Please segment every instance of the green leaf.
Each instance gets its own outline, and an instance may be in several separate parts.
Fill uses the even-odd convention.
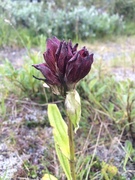
[[[68,179],[69,180],[71,180],[72,179],[71,174],[69,162],[69,159],[66,157],[65,156],[61,151],[61,149],[60,149],[58,144],[55,143],[55,147],[57,154],[58,158],[63,169]]]
[[[134,147],[133,149],[132,143],[128,140],[126,140],[125,145],[125,151],[126,153],[123,166],[123,168],[126,172],[126,166],[129,159],[131,159],[132,154],[135,152]]]
[[[79,123],[81,115],[81,106],[80,97],[77,91],[75,90],[71,91],[69,91],[66,96],[65,104],[67,115],[70,120],[73,124],[75,129],[75,132],[79,127]]]
[[[45,174],[42,178],[41,180],[59,180],[57,178],[52,175],[48,174]]]
[[[99,88],[96,94],[96,96],[98,96],[102,95],[105,91],[107,86],[105,85],[104,85],[100,88]]]
[[[131,118],[134,118],[135,116],[135,109],[132,109],[131,114]]]
[[[59,110],[55,104],[49,104],[48,107],[48,115],[50,123],[53,128],[53,132],[55,144],[56,151],[61,165],[68,179],[71,180],[72,178],[71,179],[70,166],[69,164],[70,156],[69,140],[68,133],[68,129],[67,125],[63,119],[59,111]]]
[[[114,110],[115,105],[113,103],[109,102],[108,112],[109,111],[112,115]]]
[[[94,79],[90,81],[89,88],[91,91],[93,89],[95,85],[98,81],[98,79],[94,78]]]

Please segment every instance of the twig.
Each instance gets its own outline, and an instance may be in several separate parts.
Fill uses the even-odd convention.
[[[31,101],[30,102],[28,101],[15,100],[10,98],[5,98],[8,100],[20,103],[25,104],[33,105],[38,106],[47,106],[49,104],[55,104],[53,103],[57,104],[63,102],[63,100],[56,101],[43,104],[36,103]]]

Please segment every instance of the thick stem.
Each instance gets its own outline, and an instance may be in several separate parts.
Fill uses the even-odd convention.
[[[69,139],[70,153],[70,168],[71,172],[72,180],[76,180],[75,165],[75,149],[74,140],[74,136],[73,125],[69,118],[68,119],[68,131]]]

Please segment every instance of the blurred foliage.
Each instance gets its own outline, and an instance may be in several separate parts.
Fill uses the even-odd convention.
[[[17,1],[12,2],[8,0],[8,1],[1,2],[1,6],[0,11],[3,11],[3,15],[1,17],[1,21],[3,20],[2,25],[0,29],[1,33],[4,33],[4,19],[10,25],[15,29],[20,27],[29,29],[33,36],[36,36],[40,34],[43,34],[48,37],[54,35],[60,38],[70,39],[86,39],[92,37],[100,37],[114,34],[119,34],[123,31],[124,27],[124,23],[121,17],[117,14],[111,15],[107,12],[94,6],[85,7],[83,0],[73,5],[75,6],[71,6],[71,2],[63,1],[63,3],[64,7],[58,8],[57,7],[54,2],[46,3],[47,4],[41,3],[30,3],[26,1],[22,1],[18,3]],[[64,5],[64,2],[68,4]]]
[[[3,65],[0,66],[0,77],[2,78],[1,82],[2,80],[3,85],[5,85],[5,91],[8,91],[10,93],[14,93],[19,96],[26,97],[28,97],[32,99],[35,98],[43,101],[44,102],[48,102],[51,96],[52,95],[46,94],[47,89],[44,88],[42,82],[36,80],[33,76],[34,75],[38,77],[38,73],[32,66],[32,64],[38,64],[39,62],[39,57],[41,57],[37,54],[29,54],[29,57],[21,68],[14,67],[13,65],[9,60],[5,60]]]
[[[133,163],[135,156],[135,150],[132,145],[131,141],[127,140],[125,142],[125,153],[126,151],[125,159],[123,163],[123,168],[126,172],[126,163],[127,165],[129,158]]]
[[[128,0],[130,1],[124,0],[115,0],[114,3],[113,12],[111,13],[118,13],[118,14],[123,16],[125,20],[129,21],[134,20],[135,20],[135,1],[133,0]]]
[[[31,3],[28,1],[24,0],[20,2],[16,1],[6,0],[4,1],[0,0],[0,24],[1,22],[0,31],[0,46],[13,45],[22,46],[22,43],[20,43],[20,39],[17,31],[19,31],[21,37],[27,44],[27,38],[24,36],[31,38],[31,42],[36,45],[39,43],[38,39],[41,34],[44,34],[45,37],[55,36],[66,39],[80,39],[85,40],[91,38],[102,38],[105,36],[119,35],[123,34],[127,35],[131,35],[135,34],[135,24],[130,20],[134,20],[135,9],[134,0],[127,1],[119,0],[105,0],[75,1],[68,1],[64,0],[50,1],[45,0],[40,3]],[[127,21],[125,23],[123,19]]]
[[[130,36],[135,35],[135,25],[134,21],[127,21],[125,25],[125,27],[124,34],[128,36]]]
[[[86,108],[82,108],[82,113],[83,121],[93,120],[95,117],[95,113],[97,121],[107,122],[109,123],[113,122],[115,124],[115,128],[119,131],[123,130],[123,132],[125,135],[129,133],[132,138],[135,144],[135,95],[134,91],[135,85],[132,81],[128,80],[118,81],[111,75],[104,73],[96,72],[92,75],[91,75],[82,81],[81,82],[79,88],[80,94],[82,94],[82,106]],[[88,126],[83,122],[83,126],[84,124],[86,125],[85,130]]]

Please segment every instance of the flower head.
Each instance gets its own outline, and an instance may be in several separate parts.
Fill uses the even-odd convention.
[[[40,64],[36,65],[32,65],[37,69],[40,70],[43,75],[46,79],[40,79],[38,78],[36,79],[43,80],[46,82],[48,86],[50,86],[53,92],[52,93],[65,95],[66,92],[70,90],[75,89],[75,86],[78,81],[86,76],[89,72],[91,68],[91,66],[93,62],[93,54],[89,54],[88,50],[84,47],[81,50],[77,51],[78,44],[75,44],[75,46],[72,46],[72,42],[61,41],[55,37],[54,37],[50,39],[47,39],[47,49],[45,53],[43,54],[45,61],[45,63]]]

